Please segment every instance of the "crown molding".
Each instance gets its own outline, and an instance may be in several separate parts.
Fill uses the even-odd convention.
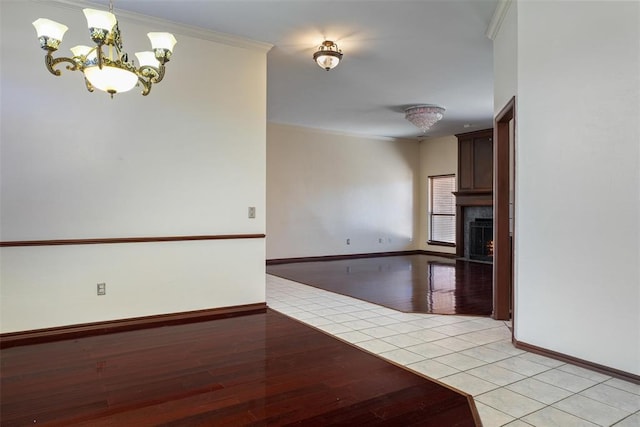
[[[493,41],[499,32],[504,19],[513,1],[514,0],[499,0],[489,25],[485,34],[489,39]]]
[[[319,134],[331,135],[352,138],[375,140],[391,142],[405,141],[416,142],[416,140],[412,138],[377,136],[352,132],[310,127],[303,125],[299,125],[280,122],[268,121],[266,125],[277,127],[288,128],[292,130],[311,132]]]
[[[116,7],[114,11],[117,17],[135,21],[146,25],[159,26],[165,31],[197,38],[231,46],[260,51],[266,53],[273,47],[273,44],[257,41],[242,37],[179,23],[163,19],[124,10]],[[35,0],[36,2],[76,9],[91,7],[105,9],[104,4],[81,0]]]

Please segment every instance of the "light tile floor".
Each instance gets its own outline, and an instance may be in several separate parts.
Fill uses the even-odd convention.
[[[640,427],[640,386],[559,361],[517,349],[510,343],[511,333],[504,322],[482,317],[404,313],[353,298],[333,293],[267,274],[267,304],[273,309],[418,373],[473,395],[484,427],[505,426],[531,426],[548,427],[595,426]]]

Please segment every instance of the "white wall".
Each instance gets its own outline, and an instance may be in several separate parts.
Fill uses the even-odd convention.
[[[415,249],[414,232],[417,228],[419,163],[419,149],[416,141],[367,138],[270,123],[267,129],[267,259],[395,251]],[[350,239],[350,245],[345,244]]]
[[[428,176],[453,174],[457,176],[457,138],[453,135],[444,137],[426,139],[420,143],[420,178],[419,182],[420,194],[419,227],[418,238],[420,250],[426,250],[434,252],[451,253],[456,254],[456,248],[428,244],[429,237],[428,216]]]
[[[640,115],[639,4],[635,2],[519,2],[517,9],[517,120],[516,201],[517,270],[515,295],[516,323],[515,336],[520,341],[635,374],[640,374],[640,133],[638,122]]]
[[[150,95],[142,98],[137,89],[110,99],[105,92],[87,93],[80,73],[63,70],[59,78],[47,72],[31,21],[46,16],[71,27],[57,56],[68,55],[69,46],[90,43],[81,9],[44,2],[3,1],[1,17],[1,240],[66,239],[265,233],[266,49],[230,46],[176,32],[177,44],[164,81],[153,88]],[[261,302],[265,300],[264,275],[264,239],[250,240],[21,248],[2,248],[1,257],[2,332]],[[148,49],[146,32],[165,28],[119,15],[125,48],[130,53]],[[107,296],[96,297],[96,282],[107,282]],[[257,207],[257,219],[247,219],[247,206]]]

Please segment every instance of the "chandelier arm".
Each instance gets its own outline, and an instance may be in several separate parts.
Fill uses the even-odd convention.
[[[159,69],[152,66],[143,66],[138,69],[136,73],[140,77],[147,79],[151,83],[159,83],[163,79],[165,72],[165,68],[163,64],[160,64]]]
[[[161,63],[159,68],[158,69],[158,76],[153,79],[154,84],[155,83],[159,83],[164,78],[165,72],[165,65]]]
[[[48,51],[45,57],[45,65],[48,70],[53,74],[57,76],[61,75],[61,71],[53,67],[62,62],[67,62],[71,64],[66,67],[68,70],[73,71],[77,70],[77,65],[75,61],[71,58],[64,57],[54,58],[51,51]]]
[[[162,64],[160,64],[159,68],[148,66],[142,66],[139,70],[135,71],[138,76],[138,81],[143,85],[142,95],[146,96],[150,93],[152,85],[159,82],[163,79],[165,72],[165,66]]]
[[[146,96],[150,93],[151,87],[152,85],[150,81],[147,80],[141,76],[138,76],[138,81],[142,84],[143,88],[142,92],[140,93],[144,96]]]

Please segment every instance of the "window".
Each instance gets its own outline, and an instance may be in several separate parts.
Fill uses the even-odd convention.
[[[455,216],[456,210],[455,197],[453,193],[455,190],[455,175],[443,175],[439,176],[429,176],[429,239],[428,243],[433,244],[451,246],[455,246],[456,231],[455,226],[456,220]]]

